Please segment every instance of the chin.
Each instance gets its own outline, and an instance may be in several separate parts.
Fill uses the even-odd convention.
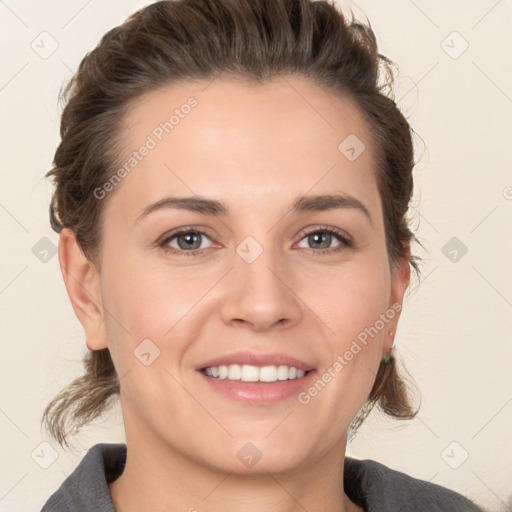
[[[288,441],[279,436],[274,439],[254,435],[252,436],[240,436],[218,444],[218,449],[209,450],[209,456],[206,464],[218,471],[229,472],[240,475],[249,475],[253,476],[292,472],[308,461],[307,439]]]

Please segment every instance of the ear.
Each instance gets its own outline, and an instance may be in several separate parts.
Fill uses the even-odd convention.
[[[398,261],[396,266],[393,271],[391,278],[391,290],[390,301],[388,307],[396,313],[392,320],[388,323],[386,335],[384,337],[384,343],[383,350],[388,354],[391,350],[395,335],[397,330],[399,318],[402,310],[403,298],[410,281],[410,265],[409,261],[410,255],[410,244],[408,241],[404,246],[405,255]]]
[[[87,347],[91,350],[98,350],[107,348],[107,339],[105,334],[103,309],[101,301],[101,291],[99,274],[94,264],[87,259],[78,244],[74,231],[64,227],[60,234],[58,250],[59,261],[65,285],[74,311],[85,330]]]

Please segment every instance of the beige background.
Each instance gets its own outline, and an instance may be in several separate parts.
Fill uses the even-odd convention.
[[[396,98],[419,134],[413,222],[427,251],[413,250],[424,257],[422,283],[412,280],[398,334],[398,351],[421,390],[422,406],[417,420],[400,424],[373,413],[348,451],[354,457],[375,459],[393,468],[463,493],[492,511],[505,510],[512,502],[512,380],[511,376],[512,286],[511,258],[512,182],[510,143],[512,132],[511,1],[374,0],[363,0],[351,5],[359,18],[365,12],[377,34],[381,52],[395,60],[401,68]],[[98,0],[0,1],[2,60],[0,75],[1,140],[0,207],[1,242],[0,305],[2,312],[0,415],[1,442],[0,511],[38,511],[94,443],[124,441],[120,413],[117,409],[75,439],[79,448],[72,453],[56,448],[57,459],[45,470],[40,464],[53,462],[39,444],[49,440],[38,424],[45,404],[80,372],[85,346],[83,332],[71,308],[61,278],[57,257],[49,253],[43,262],[32,252],[35,245],[59,241],[49,226],[47,211],[51,187],[41,178],[50,165],[58,141],[59,115],[57,99],[60,86],[104,33],[147,2],[132,0],[112,2]],[[445,246],[453,237],[469,251],[454,262]],[[54,39],[59,45],[53,54],[43,59],[30,45],[39,45],[49,51]]]

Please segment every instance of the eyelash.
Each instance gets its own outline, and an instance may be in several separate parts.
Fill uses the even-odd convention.
[[[350,237],[343,232],[334,228],[320,227],[307,232],[302,235],[301,241],[308,236],[319,233],[333,235],[338,238],[341,244],[335,247],[317,250],[315,249],[308,249],[317,255],[321,256],[338,252],[346,248],[352,248],[354,245]],[[169,242],[181,234],[199,234],[211,239],[204,231],[186,227],[184,228],[179,228],[167,236],[157,245],[165,251],[170,253],[189,256],[196,256],[207,249],[196,249],[189,251],[169,247]]]

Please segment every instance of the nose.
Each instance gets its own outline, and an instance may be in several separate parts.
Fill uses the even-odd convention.
[[[266,248],[254,261],[247,260],[235,253],[233,268],[223,283],[224,288],[221,304],[221,315],[225,324],[233,326],[247,326],[256,332],[262,332],[274,328],[290,327],[300,322],[303,309],[299,298],[294,288],[297,288],[293,270],[275,255],[275,251]]]

